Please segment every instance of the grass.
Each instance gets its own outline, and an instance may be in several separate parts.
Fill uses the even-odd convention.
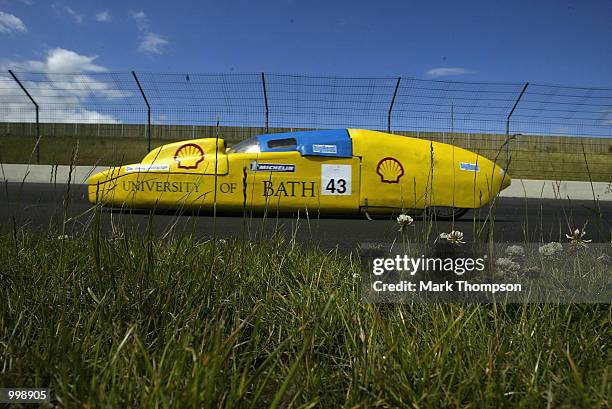
[[[361,302],[360,265],[353,255],[300,246],[289,238],[277,237],[259,241],[196,241],[190,237],[158,239],[117,232],[103,236],[95,226],[82,236],[67,237],[55,232],[33,232],[15,227],[0,236],[0,385],[5,386],[51,387],[54,403],[62,407],[304,407],[491,407],[608,407],[611,394],[609,346],[612,310],[609,305],[501,304],[459,305],[378,305]]]
[[[68,136],[64,137],[59,136],[41,139],[40,148],[40,164],[79,165],[90,165],[111,166],[130,163],[138,163],[148,152],[147,141],[143,138],[96,137],[78,138]],[[36,163],[35,148],[35,138],[26,138],[15,136],[0,136],[0,143],[2,147],[0,160],[4,163]],[[176,141],[172,139],[153,139],[151,144],[152,149]],[[73,161],[73,152],[78,146],[78,154]]]
[[[361,299],[361,267],[355,254],[298,245],[293,238],[278,235],[251,240],[196,240],[192,236],[152,235],[153,215],[144,234],[131,233],[116,226],[103,235],[99,208],[71,220],[82,228],[75,237],[66,236],[69,217],[66,201],[62,228],[37,231],[5,222],[0,227],[0,382],[3,387],[50,387],[53,405],[61,407],[224,407],[228,408],[395,407],[431,408],[446,407],[608,407],[612,391],[609,374],[612,362],[609,347],[612,312],[611,304],[368,304]],[[422,232],[411,230],[410,240],[429,241],[433,220],[424,220]],[[473,235],[483,242],[493,238],[478,234]],[[474,218],[474,230],[486,228]]]
[[[512,164],[510,172],[513,178],[532,179],[539,179],[560,180],[569,181],[573,180],[580,181],[589,181],[589,173],[586,168],[582,153],[579,149],[576,153],[525,151],[516,151],[512,152]],[[609,154],[588,153],[590,170],[589,170],[593,181],[600,182],[608,182],[612,180],[612,161]]]
[[[40,146],[40,163],[67,165],[73,163],[77,165],[103,165],[110,166],[129,163],[138,163],[147,152],[147,143],[144,138],[112,137],[88,137],[54,136],[42,139]],[[513,178],[589,181],[588,173],[594,182],[611,182],[612,164],[609,153],[588,153],[590,169],[586,169],[582,151],[578,148],[575,153],[548,151],[551,147],[546,145],[546,150],[530,149],[517,149],[512,151],[512,164],[510,172]],[[0,163],[36,163],[36,158],[34,154],[35,138],[16,136],[0,136]],[[494,159],[499,153],[499,148],[475,149],[487,158]],[[152,139],[152,148],[175,141],[180,139]],[[78,146],[78,154],[74,162],[72,152]],[[227,143],[237,142],[231,139]]]

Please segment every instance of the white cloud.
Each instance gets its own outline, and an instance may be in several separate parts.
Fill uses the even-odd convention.
[[[138,28],[140,32],[148,31],[149,26],[147,14],[143,11],[139,11],[137,12],[131,12],[131,16],[135,21]]]
[[[81,55],[73,51],[61,48],[55,48],[48,51],[47,56],[45,61],[32,60],[21,62],[4,62],[0,67],[5,67],[30,71],[49,73],[69,73],[92,72],[102,72],[107,70],[106,68],[93,63],[97,56],[89,56]]]
[[[440,67],[438,68],[434,68],[427,71],[426,75],[430,77],[436,78],[448,76],[454,76],[470,74],[474,73],[473,71],[465,68],[459,67]]]
[[[142,40],[138,48],[139,51],[145,53],[159,54],[163,54],[168,43],[166,39],[160,35],[153,33],[146,33],[142,38]]]
[[[52,7],[59,16],[67,15],[79,24],[83,22],[83,15],[76,12],[76,11],[69,7],[60,5],[56,3],[55,2],[52,6]]]
[[[48,51],[46,59],[42,61],[34,60],[20,62],[6,61],[0,63],[0,72],[9,69],[43,72],[47,81],[41,81],[39,76],[37,81],[28,80],[27,76],[21,78],[23,84],[37,102],[42,106],[41,115],[41,121],[45,122],[84,123],[117,123],[117,119],[111,115],[98,112],[91,108],[90,98],[111,100],[129,97],[129,92],[115,89],[111,84],[88,74],[104,72],[108,69],[92,62],[98,57],[81,55],[73,51],[60,48],[56,48]],[[0,88],[0,109],[3,122],[24,121],[24,106],[30,103],[25,99],[21,102],[16,102],[15,97],[22,94],[14,80],[6,80],[7,87]]]
[[[138,48],[138,52],[153,54],[161,54],[165,53],[167,45],[169,44],[168,40],[160,34],[153,33],[149,31],[149,19],[145,12],[141,10],[141,11],[134,12],[129,13],[134,20],[138,29],[142,34]]]
[[[98,22],[107,22],[111,21],[111,16],[109,12],[107,11],[101,11],[96,14],[95,17]]]
[[[79,14],[69,7],[66,7],[65,9],[68,14],[78,23],[82,23],[83,19],[83,15]]]
[[[610,125],[612,125],[612,108],[609,108],[604,120],[605,124]]]
[[[14,15],[0,11],[0,33],[24,32],[28,30],[22,20]]]

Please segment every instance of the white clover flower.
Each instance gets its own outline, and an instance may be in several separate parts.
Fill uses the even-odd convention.
[[[519,245],[511,245],[506,248],[505,253],[509,258],[518,257],[523,257],[525,256],[525,252],[523,247]]]
[[[397,223],[401,226],[407,225],[411,225],[413,222],[413,218],[410,216],[406,214],[400,214],[397,218]]]
[[[505,273],[516,273],[520,270],[520,266],[519,263],[515,262],[508,258],[498,258],[495,263],[499,271]]]
[[[398,224],[402,225],[407,224],[412,224],[413,222],[413,218],[410,216],[406,214],[400,214],[397,218],[397,220]]]
[[[400,214],[397,218],[397,222],[400,227],[399,232],[403,232],[406,227],[412,225],[414,221],[412,217],[406,214]]]
[[[570,244],[584,247],[588,247],[587,243],[589,243],[593,240],[585,240],[584,237],[586,233],[584,226],[582,230],[577,228],[570,234],[566,234],[566,238],[570,239]]]
[[[69,240],[70,238],[70,236],[68,235],[61,235],[56,238],[59,240]]]
[[[453,230],[449,233],[441,233],[439,237],[442,239],[445,239],[450,242],[457,245],[464,244],[466,242],[462,240],[464,236],[462,232],[457,230]]]
[[[556,242],[553,242],[540,246],[538,250],[540,254],[541,255],[545,257],[553,257],[555,256],[563,251],[563,247],[560,243]]]

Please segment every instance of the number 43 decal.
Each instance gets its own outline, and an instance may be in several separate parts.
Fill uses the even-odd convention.
[[[342,194],[346,192],[346,180],[344,179],[330,179],[328,183],[325,187],[325,190],[329,192],[333,195],[334,194]]]
[[[325,164],[321,166],[321,186],[322,190],[321,195],[352,195],[352,165],[325,165]]]

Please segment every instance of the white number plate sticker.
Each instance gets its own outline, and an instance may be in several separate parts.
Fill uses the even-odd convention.
[[[321,167],[321,188],[322,190],[321,195],[352,195],[352,165],[337,165],[323,164]]]

